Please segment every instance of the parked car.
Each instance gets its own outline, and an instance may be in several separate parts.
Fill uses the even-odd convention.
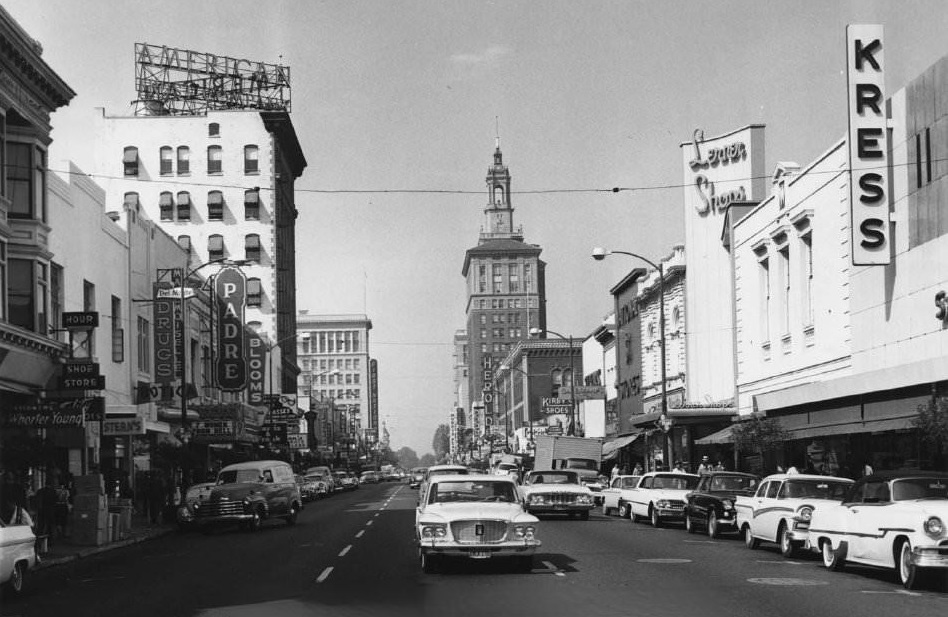
[[[361,473],[360,479],[360,483],[365,484],[375,484],[381,482],[377,471],[371,470],[366,470]]]
[[[917,586],[927,570],[948,572],[948,473],[897,471],[874,474],[863,478],[850,487],[841,501],[821,503],[813,510],[807,541],[808,547],[821,553],[824,565],[831,570],[839,570],[848,562],[893,569],[902,585],[909,590]]]
[[[582,483],[576,471],[570,470],[551,470],[549,471],[531,471],[525,476],[521,491],[526,504],[526,510],[532,514],[565,514],[586,520],[596,501],[591,490]]]
[[[609,486],[603,489],[601,493],[602,497],[602,513],[607,516],[616,511],[618,515],[623,518],[629,518],[631,513],[630,500],[631,491],[638,483],[641,476],[629,475],[619,475],[612,479]]]
[[[358,481],[349,471],[336,471],[334,474],[334,479],[339,490],[346,491],[350,491],[358,488]]]
[[[605,476],[584,476],[580,475],[580,482],[587,487],[593,492],[595,505],[602,505],[603,499],[602,490],[609,485],[609,479]]]
[[[301,491],[301,495],[305,501],[310,501],[327,496],[330,492],[330,486],[327,482],[325,476],[319,473],[314,474],[304,475],[304,486]]]
[[[685,528],[690,533],[694,533],[702,526],[711,538],[716,538],[721,531],[737,531],[737,521],[735,503],[737,497],[753,495],[760,481],[760,477],[753,474],[729,471],[720,471],[702,475],[695,490],[687,494],[684,512]]]
[[[37,558],[35,546],[36,539],[30,524],[6,524],[0,520],[0,581],[8,590],[17,595],[21,594],[25,591],[28,572],[37,564]]]
[[[219,472],[216,485],[206,500],[196,503],[194,507],[195,521],[201,528],[206,530],[215,525],[234,523],[249,531],[256,531],[266,519],[283,518],[289,526],[295,524],[303,504],[292,469],[288,463],[276,460],[261,460],[228,465]]]
[[[686,495],[697,486],[699,475],[669,472],[649,472],[642,475],[638,485],[630,491],[630,517],[634,523],[640,518],[648,518],[654,527],[660,527],[668,520],[683,520]]]
[[[541,543],[536,537],[538,519],[524,510],[516,482],[510,477],[484,474],[436,475],[431,477],[423,490],[416,514],[415,528],[418,554],[422,569],[426,573],[435,571],[444,558],[490,559],[505,558],[514,559],[522,570],[529,571],[532,565],[532,556]]]
[[[852,479],[806,474],[775,474],[763,478],[753,496],[739,496],[736,500],[738,530],[743,534],[746,546],[751,549],[758,548],[760,541],[778,542],[782,555],[789,557],[799,548],[803,547],[807,539],[811,516],[815,508],[831,502],[839,502],[853,483]]]
[[[184,502],[178,506],[176,513],[177,524],[180,530],[185,531],[191,529],[195,526],[195,522],[194,509],[195,505],[206,500],[209,496],[212,490],[217,485],[213,482],[194,484],[186,491]]]
[[[424,479],[427,468],[425,467],[416,467],[411,469],[408,477],[409,484],[409,488],[419,488]]]
[[[320,481],[326,485],[326,490],[325,494],[329,495],[334,493],[336,490],[335,480],[331,469],[327,466],[315,466],[307,469],[305,474],[307,477],[318,476]]]

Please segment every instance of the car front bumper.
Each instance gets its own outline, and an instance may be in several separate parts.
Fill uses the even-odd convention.
[[[527,505],[525,509],[531,514],[571,513],[579,513],[591,511],[595,506],[594,504],[544,504],[542,505]]]
[[[930,568],[948,568],[948,546],[916,546],[912,548],[911,562],[917,567]]]
[[[423,540],[418,542],[420,551],[425,554],[472,558],[470,559],[484,559],[497,557],[520,556],[532,555],[541,544],[539,540],[482,544],[460,544],[452,542],[440,542],[428,540]]]

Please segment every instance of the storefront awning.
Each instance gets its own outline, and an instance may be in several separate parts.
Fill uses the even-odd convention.
[[[754,396],[756,408],[761,413],[829,400],[885,391],[948,380],[948,356],[835,378],[824,381],[812,382]]]
[[[819,426],[811,426],[789,431],[790,439],[805,439],[847,434],[882,432],[898,430],[908,430],[913,428],[912,421],[915,415],[898,418],[892,418],[874,421],[847,423]]]
[[[668,417],[679,424],[696,424],[706,422],[717,422],[728,421],[735,417],[736,411],[735,407],[722,407],[713,406],[709,407],[696,407],[676,408],[668,410]],[[633,416],[631,423],[638,428],[653,428],[662,415],[659,411]]]
[[[607,460],[615,457],[621,449],[636,440],[642,433],[636,433],[632,435],[618,437],[604,443],[602,449],[602,459]]]
[[[731,425],[721,430],[694,441],[695,445],[707,445],[728,444],[734,442],[734,438]]]

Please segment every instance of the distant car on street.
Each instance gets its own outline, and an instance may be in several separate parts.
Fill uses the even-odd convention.
[[[376,484],[380,482],[379,473],[373,470],[366,470],[361,473],[360,478],[360,484]]]
[[[595,507],[595,497],[592,491],[582,483],[579,474],[572,470],[550,470],[546,471],[531,471],[525,476],[521,491],[525,500],[527,511],[533,514],[565,514],[578,517],[584,520],[589,519],[589,512]]]
[[[683,521],[686,495],[698,485],[699,475],[670,472],[649,472],[644,474],[638,484],[630,493],[631,515],[632,522],[636,522],[640,517],[649,519],[653,527],[659,527],[669,520]]]
[[[411,469],[408,476],[409,482],[409,488],[418,488],[424,480],[425,474],[427,467],[416,467]]]

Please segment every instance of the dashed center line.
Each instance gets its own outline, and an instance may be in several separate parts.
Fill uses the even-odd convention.
[[[338,556],[341,557],[345,556],[349,551],[352,547],[351,545],[347,545],[339,554]]]
[[[372,519],[371,521],[370,519],[368,522],[367,520],[366,526],[371,526],[373,523]]]
[[[330,566],[325,569],[319,576],[316,580],[317,583],[321,583],[325,581],[333,570],[334,568]]]
[[[360,531],[356,533],[355,537],[358,538],[362,537],[365,531],[366,530],[360,530]]]

